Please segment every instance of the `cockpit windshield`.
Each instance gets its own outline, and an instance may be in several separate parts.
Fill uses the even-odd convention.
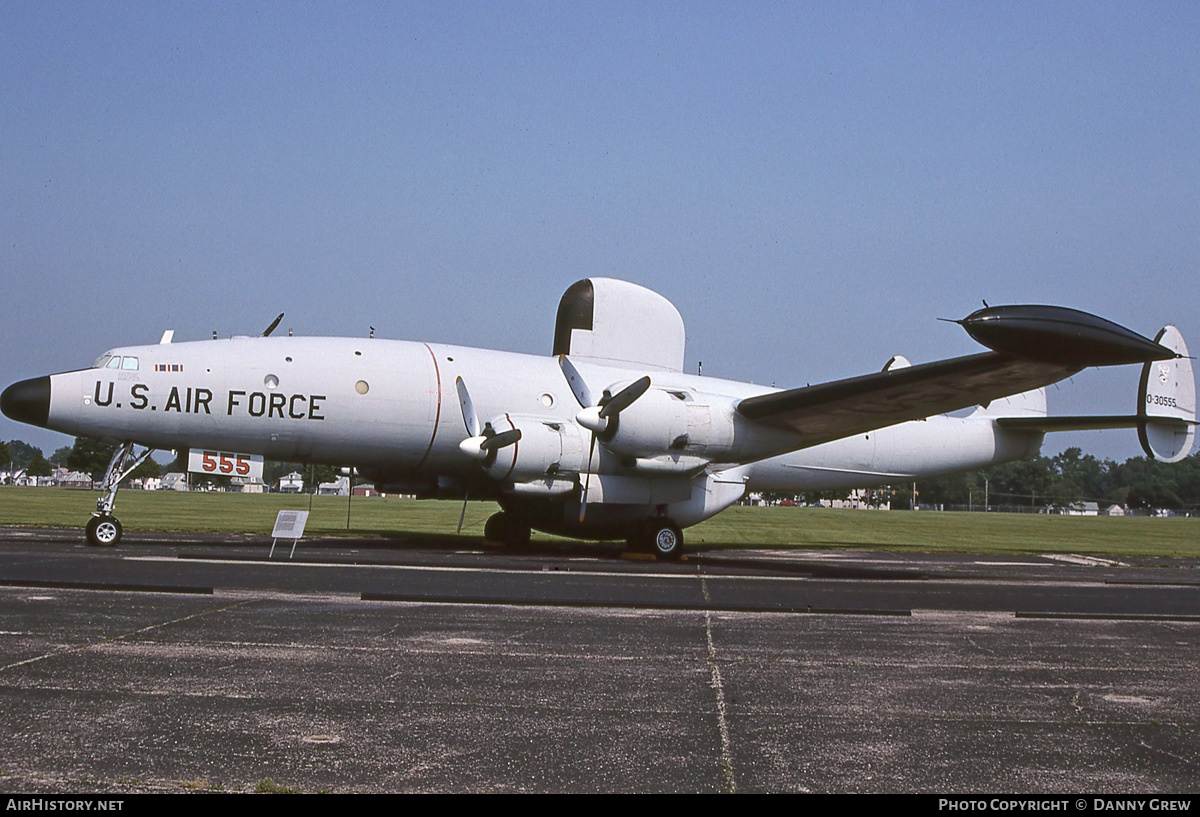
[[[135,371],[139,369],[139,359],[135,356],[124,356],[107,353],[96,360],[92,368],[122,369]]]

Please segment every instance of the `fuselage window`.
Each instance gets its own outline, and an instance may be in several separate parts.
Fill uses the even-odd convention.
[[[124,370],[138,370],[139,366],[139,362],[137,357],[129,356],[125,356],[122,360],[122,364],[121,368]]]

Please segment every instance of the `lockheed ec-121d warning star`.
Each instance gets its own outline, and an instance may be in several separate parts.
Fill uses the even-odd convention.
[[[878,373],[788,390],[683,374],[685,331],[679,312],[664,297],[632,283],[596,277],[570,285],[559,304],[551,355],[531,355],[427,343],[375,339],[268,337],[278,320],[261,336],[171,344],[169,331],[158,344],[111,349],[91,368],[29,379],[10,385],[0,397],[0,409],[10,418],[67,433],[118,442],[87,537],[92,544],[116,544],[122,528],[112,514],[118,482],[153,449],[214,449],[243,464],[245,454],[292,462],[353,466],[384,492],[494,500],[504,509],[487,520],[485,537],[515,544],[528,540],[532,528],[582,538],[622,538],[666,558],[681,554],[682,529],[715,515],[749,492],[871,487],[967,470],[1036,455],[1046,431],[1135,427],[1148,455],[1174,462],[1189,454],[1195,432],[1195,392],[1191,362],[1179,331],[1167,325],[1153,341],[1091,314],[1051,305],[986,307],[957,322],[990,351],[916,366],[896,356]],[[1137,412],[1128,416],[1047,417],[1044,387],[1091,366],[1143,364]],[[945,414],[975,406],[967,417]]]

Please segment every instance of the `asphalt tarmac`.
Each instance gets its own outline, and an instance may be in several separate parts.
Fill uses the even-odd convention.
[[[619,547],[555,543],[512,554],[484,548],[476,539],[303,541],[292,560],[283,544],[268,562],[269,538],[129,533],[118,549],[88,549],[77,531],[0,528],[0,789],[14,793],[252,791],[264,778],[304,792],[686,792],[1178,793],[1200,791],[1200,560],[1107,561],[1069,556],[1008,558],[825,551],[705,551],[678,564],[623,557]]]

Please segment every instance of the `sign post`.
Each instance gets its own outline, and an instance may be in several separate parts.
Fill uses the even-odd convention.
[[[269,557],[273,556],[276,543],[279,539],[293,539],[293,544],[289,556],[291,560],[298,540],[302,537],[309,513],[301,510],[280,510],[277,516],[272,534],[273,540]]]

